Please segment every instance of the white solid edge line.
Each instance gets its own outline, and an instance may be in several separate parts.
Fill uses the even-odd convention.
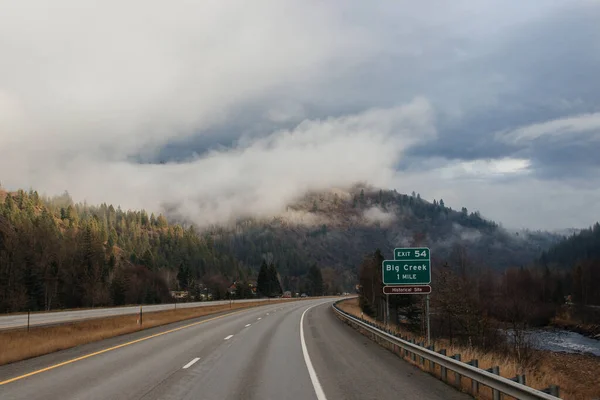
[[[251,324],[246,324],[245,327],[247,327],[251,326]]]
[[[228,340],[232,338],[234,335],[230,335],[226,337],[225,336],[224,340]]]
[[[183,365],[183,369],[186,369],[190,367],[198,361],[201,359],[199,358],[194,358],[194,359],[189,362],[189,363],[184,366]]]
[[[301,345],[304,358],[309,374],[312,383],[316,394],[317,400],[327,400],[317,376],[309,356],[305,340],[303,324],[304,317],[307,311],[316,306],[321,304],[317,304],[309,307],[303,312],[301,317],[300,324],[300,333]]]

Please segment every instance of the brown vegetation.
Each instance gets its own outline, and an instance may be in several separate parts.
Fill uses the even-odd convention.
[[[230,305],[220,305],[155,312],[143,314],[142,326],[138,324],[139,315],[133,315],[110,317],[54,326],[32,328],[29,333],[24,330],[15,330],[0,332],[0,365],[18,361],[113,337],[154,327],[180,321],[234,309],[240,309],[264,305],[265,302],[234,303]],[[291,300],[271,300],[270,304],[282,302],[287,302]]]
[[[434,342],[435,350],[446,349],[448,355],[460,354],[463,361],[475,359],[479,360],[479,367],[485,369],[495,366],[500,366],[500,375],[510,379],[518,374],[525,374],[528,386],[538,389],[545,388],[553,384],[559,386],[561,398],[568,400],[590,399],[600,394],[600,379],[596,371],[600,370],[600,359],[593,356],[557,353],[546,351],[531,351],[532,355],[527,366],[523,366],[513,354],[490,350],[486,351],[473,347],[450,343],[448,339],[439,339]],[[401,354],[398,348],[393,348],[380,342],[407,361],[436,376],[441,377],[439,366],[432,372],[427,362],[421,365],[419,358],[414,361],[408,356]],[[349,299],[338,304],[341,309],[360,318],[361,312],[358,299]],[[423,342],[425,338],[393,325],[391,328],[396,335],[415,340],[417,342]],[[491,399],[491,391],[481,385],[478,398],[485,399]],[[461,382],[461,390],[469,392],[471,385],[470,379],[462,377]],[[448,382],[455,383],[453,372],[448,371]],[[373,318],[363,314],[364,318],[377,323]],[[384,324],[378,323],[382,328]]]

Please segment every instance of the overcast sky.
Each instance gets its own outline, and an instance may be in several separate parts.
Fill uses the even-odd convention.
[[[452,208],[467,207],[512,228],[552,229],[589,226],[600,217],[600,0],[433,0],[425,1],[301,0],[175,1],[0,0],[0,183],[10,189],[31,187],[51,195],[68,190],[77,201],[120,203],[123,208],[174,209],[198,223],[217,223],[238,215],[267,215],[281,211],[287,203],[307,190],[340,187],[360,181],[406,193],[416,191],[429,200],[442,198]]]

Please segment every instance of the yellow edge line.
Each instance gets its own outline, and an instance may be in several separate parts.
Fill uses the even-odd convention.
[[[248,310],[246,309],[211,318],[176,328],[148,336],[128,342],[92,353],[53,365],[25,374],[0,382],[0,386],[16,381],[38,374],[66,365],[82,360],[127,346],[150,339],[187,328],[208,322],[228,316],[234,315]]]

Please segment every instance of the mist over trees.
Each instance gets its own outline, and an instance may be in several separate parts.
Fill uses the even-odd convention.
[[[252,297],[255,293],[247,288],[257,283],[262,264],[268,254],[267,267],[275,267],[278,283],[270,277],[274,289],[264,289],[264,293],[272,295],[286,291],[316,295],[354,291],[359,272],[352,267],[360,263],[364,248],[391,249],[396,244],[410,243],[418,231],[424,243],[433,243],[434,263],[445,259],[465,269],[467,257],[471,268],[482,269],[493,263],[481,258],[481,254],[508,254],[509,260],[531,253],[528,242],[536,248],[548,248],[546,235],[531,233],[528,241],[511,237],[494,223],[483,219],[477,212],[453,211],[441,199],[428,203],[416,193],[410,197],[391,191],[358,189],[345,193],[323,193],[310,195],[304,200],[290,205],[289,210],[301,218],[307,216],[323,223],[304,225],[276,218],[269,222],[251,219],[240,220],[232,227],[217,227],[199,232],[195,227],[170,223],[164,215],[156,215],[143,210],[131,211],[105,204],[95,206],[74,203],[68,194],[47,199],[33,190],[8,193],[0,189],[0,311],[45,310],[63,308],[107,306],[172,301],[170,290],[188,291],[190,299],[211,295],[213,299]],[[591,304],[598,301],[591,284],[597,271],[590,260],[574,264],[564,283],[563,291],[572,290],[574,299]],[[551,262],[554,255],[548,250],[546,262],[552,278],[560,274]],[[520,266],[526,263],[506,263],[505,266]],[[386,222],[392,215],[394,219],[392,225]],[[403,315],[412,315],[408,308]]]
[[[323,269],[330,268],[336,270],[341,291],[349,291],[357,279],[356,270],[351,267],[361,263],[364,255],[376,248],[388,249],[409,244],[415,231],[425,235],[426,242],[437,258],[448,258],[457,243],[468,246],[470,257],[474,262],[500,270],[512,265],[526,265],[539,257],[542,251],[561,239],[560,235],[531,231],[509,232],[494,222],[484,218],[479,212],[465,209],[454,210],[442,199],[435,199],[429,202],[421,198],[418,193],[405,195],[392,190],[382,190],[358,186],[346,191],[310,193],[290,204],[282,215],[271,218],[246,218],[238,220],[233,227],[216,227],[212,229],[215,239],[215,246],[221,251],[234,254],[237,259],[249,265],[260,265],[263,253],[271,251],[278,261],[278,269],[282,275],[301,276],[306,272],[307,266],[316,263]]]

